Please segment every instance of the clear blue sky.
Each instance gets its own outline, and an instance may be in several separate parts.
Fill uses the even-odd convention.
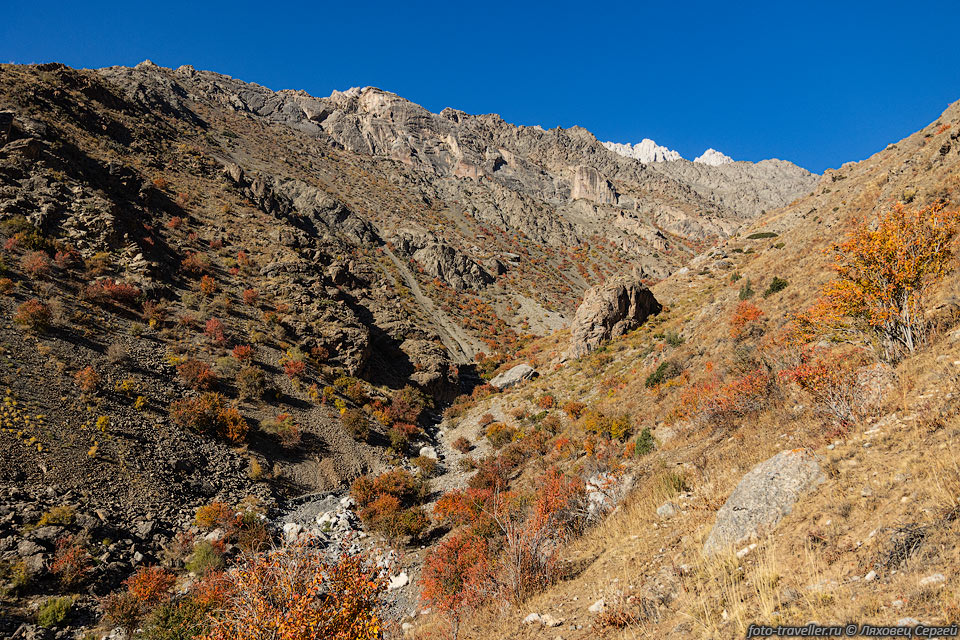
[[[0,61],[24,63],[58,61],[77,67],[131,65],[148,58],[166,67],[190,64],[277,89],[292,88],[323,96],[335,89],[372,85],[398,93],[436,112],[449,105],[472,113],[496,112],[515,124],[587,127],[602,140],[632,142],[648,136],[691,159],[711,145],[737,159],[785,158],[816,171],[863,158],[931,122],[960,94],[960,3],[944,1],[802,2],[605,2],[501,3],[479,2],[241,2],[138,2],[6,0],[0,10]]]

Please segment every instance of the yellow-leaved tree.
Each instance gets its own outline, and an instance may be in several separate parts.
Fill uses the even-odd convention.
[[[907,353],[912,353],[926,341],[930,323],[926,315],[925,297],[931,286],[943,277],[953,256],[951,244],[957,234],[960,212],[947,210],[942,203],[917,209],[898,204],[871,222],[861,222],[847,241],[831,246],[835,259],[833,267],[838,276],[827,285],[814,306],[796,317],[797,338],[806,343],[821,338],[857,343],[867,338],[875,345],[884,360],[893,363]]]

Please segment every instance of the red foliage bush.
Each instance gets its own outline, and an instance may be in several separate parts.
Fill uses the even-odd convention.
[[[199,276],[208,272],[210,267],[208,258],[201,254],[194,252],[189,252],[181,263],[181,269],[189,275],[195,276]]]
[[[77,585],[88,575],[92,568],[92,559],[82,543],[71,535],[66,535],[57,540],[53,561],[50,566],[50,570],[60,581],[65,587],[72,587]]]
[[[226,340],[224,325],[218,318],[211,318],[206,321],[204,332],[208,339],[217,344],[224,344]]]
[[[19,305],[13,319],[14,323],[25,328],[36,331],[44,331],[49,328],[52,315],[49,306],[37,299],[31,299]]]
[[[188,359],[177,366],[177,372],[181,379],[189,386],[195,389],[202,390],[207,390],[211,389],[216,385],[218,380],[216,375],[208,363],[195,359]]]
[[[246,362],[252,359],[253,355],[253,348],[249,345],[238,345],[233,348],[232,353],[233,357],[240,362]]]
[[[258,290],[251,288],[247,288],[242,293],[242,297],[244,301],[247,305],[253,306],[257,302],[259,295]]]
[[[111,302],[113,303],[131,305],[139,299],[141,292],[137,287],[127,283],[118,282],[111,278],[107,278],[88,284],[84,289],[82,295],[84,299],[97,303]]]
[[[29,251],[21,258],[21,268],[30,278],[39,278],[48,276],[50,272],[50,262],[47,254],[41,251]]]

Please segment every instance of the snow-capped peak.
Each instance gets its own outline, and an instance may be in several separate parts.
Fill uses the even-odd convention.
[[[677,152],[663,146],[657,145],[652,139],[643,139],[642,141],[632,145],[628,143],[624,144],[609,142],[602,143],[606,148],[620,155],[638,160],[643,163],[672,161],[682,159],[681,155]]]
[[[702,155],[696,158],[693,162],[700,163],[712,166],[718,166],[720,165],[734,162],[734,160],[728,156],[712,148],[708,148]]]

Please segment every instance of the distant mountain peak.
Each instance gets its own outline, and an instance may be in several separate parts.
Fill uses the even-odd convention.
[[[717,166],[734,162],[734,160],[728,156],[712,148],[708,148],[703,154],[696,158],[693,162],[713,166]]]
[[[635,144],[628,143],[624,144],[609,142],[601,143],[608,149],[623,156],[632,158],[644,163],[672,161],[683,159],[679,153],[668,148],[657,144],[652,140],[646,138]]]

